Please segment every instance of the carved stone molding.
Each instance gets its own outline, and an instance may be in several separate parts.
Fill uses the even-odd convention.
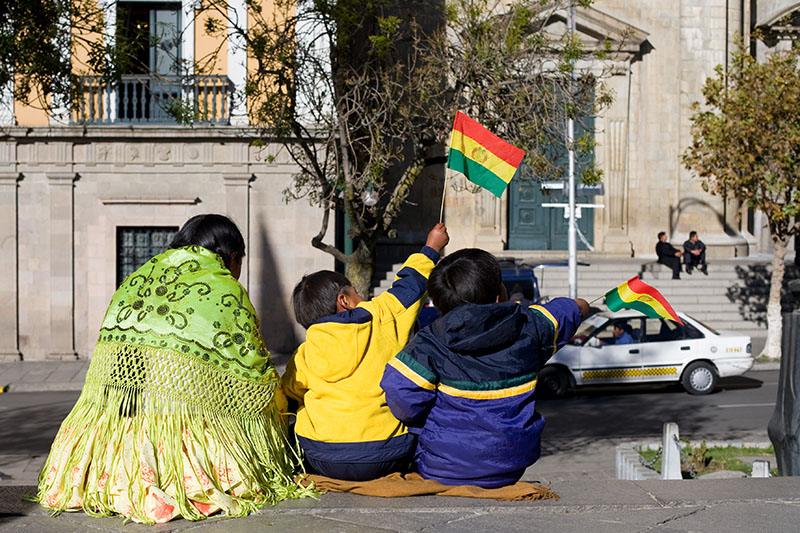
[[[175,198],[157,198],[135,197],[121,197],[119,198],[99,198],[99,201],[104,205],[196,205],[202,202],[199,197]]]

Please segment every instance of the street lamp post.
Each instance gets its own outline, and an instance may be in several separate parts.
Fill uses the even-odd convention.
[[[568,227],[568,272],[569,294],[571,298],[577,298],[577,244],[576,240],[577,224],[575,208],[575,169],[574,136],[574,120],[570,114],[567,123],[567,137],[569,166],[568,183],[568,200],[569,204],[568,209],[569,218]],[[570,39],[574,38],[576,26],[575,21],[575,10],[573,2],[569,3],[568,20]],[[572,64],[570,88],[570,92],[574,92],[574,60],[571,60]]]

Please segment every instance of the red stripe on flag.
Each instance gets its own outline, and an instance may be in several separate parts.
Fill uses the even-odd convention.
[[[519,166],[526,152],[503,140],[489,131],[483,126],[473,119],[457,110],[453,128],[458,131],[474,140],[479,144],[500,158],[507,162],[515,168]]]
[[[678,322],[684,324],[671,306],[659,291],[641,281],[637,275],[627,282],[629,288],[634,292],[641,294],[646,294],[656,299],[673,318]]]

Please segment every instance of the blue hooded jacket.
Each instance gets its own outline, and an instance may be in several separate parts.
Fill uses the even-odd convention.
[[[415,460],[417,469],[423,477],[451,485],[474,485],[493,488],[515,483],[540,456],[540,441],[544,420],[535,410],[535,389],[538,371],[545,363],[574,333],[581,320],[579,308],[571,298],[557,298],[543,306],[524,307],[512,302],[482,305],[468,304],[457,307],[421,331],[386,367],[381,383],[391,412],[418,436]]]

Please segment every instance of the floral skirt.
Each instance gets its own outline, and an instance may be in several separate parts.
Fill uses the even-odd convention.
[[[200,443],[187,428],[182,431],[178,456],[166,457],[164,442],[155,442],[148,436],[145,423],[137,429],[131,420],[127,427],[120,427],[111,439],[99,437],[98,427],[63,426],[53,444],[47,466],[40,484],[40,500],[43,505],[59,511],[81,511],[99,515],[120,514],[136,522],[159,523],[181,516],[190,519],[201,519],[219,511],[234,516],[246,514],[253,507],[268,501],[258,481],[247,479],[227,448],[209,435]]]

